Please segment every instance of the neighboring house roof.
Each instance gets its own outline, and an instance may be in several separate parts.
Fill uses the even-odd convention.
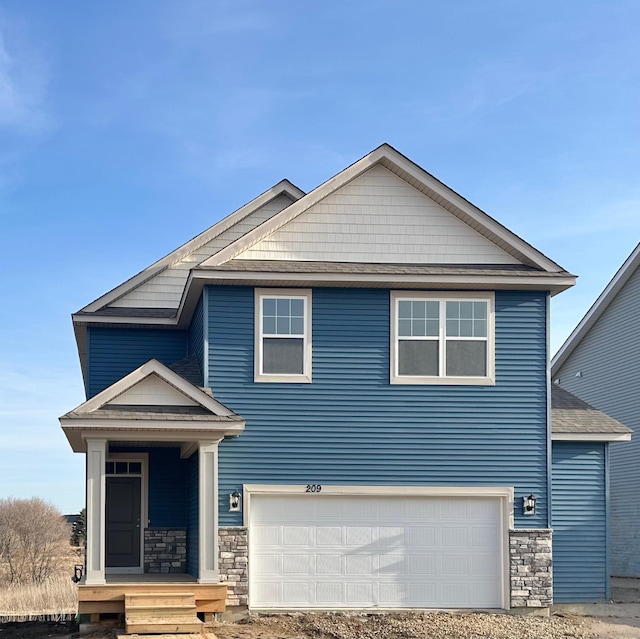
[[[194,441],[209,439],[216,440],[229,435],[237,435],[244,429],[245,420],[213,398],[208,390],[197,387],[175,371],[156,360],[152,359],[85,402],[59,418],[64,432],[75,452],[86,452],[86,438],[108,438],[113,441],[126,441],[130,443],[138,440],[164,442],[170,441],[183,443],[185,456],[192,451]],[[182,360],[175,365],[178,369],[192,373],[192,363]]]
[[[558,385],[553,383],[551,393],[552,415],[552,439],[557,440],[624,441],[630,441],[632,431],[619,421],[598,410]]]
[[[551,365],[552,375],[556,374],[567,359],[580,343],[595,323],[603,314],[630,278],[640,266],[640,242],[635,248],[591,307],[552,359]]]

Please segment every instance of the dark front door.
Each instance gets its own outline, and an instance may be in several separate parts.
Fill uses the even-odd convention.
[[[141,481],[141,477],[106,477],[106,567],[140,567],[140,561]]]

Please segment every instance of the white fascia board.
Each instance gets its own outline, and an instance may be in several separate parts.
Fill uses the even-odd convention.
[[[189,298],[188,287],[200,282],[204,284],[208,281],[214,283],[222,281],[244,283],[248,281],[265,282],[276,282],[325,283],[329,285],[341,284],[366,285],[377,284],[382,286],[404,284],[411,286],[427,287],[431,285],[458,287],[463,286],[468,289],[480,288],[488,290],[496,288],[546,290],[552,290],[556,293],[563,291],[575,284],[575,276],[569,275],[561,277],[544,273],[525,277],[517,276],[422,274],[310,273],[275,272],[253,271],[218,271],[193,269],[188,280],[184,298]]]
[[[88,312],[95,312],[115,301],[174,263],[180,260],[233,226],[252,213],[277,197],[284,194],[296,201],[305,195],[303,191],[286,179],[281,181],[251,201],[227,216],[206,230],[131,278],[100,297],[80,310]]]
[[[112,420],[103,427],[98,427],[94,424],[78,425],[75,421],[68,426],[61,418],[62,428],[73,451],[78,452],[86,452],[88,440],[99,438],[109,441],[118,441],[137,442],[141,441],[158,442],[176,442],[184,444],[227,437],[236,437],[244,431],[244,423],[220,424],[221,428],[204,428],[199,425],[193,427],[185,426],[184,422],[180,424],[176,424],[163,430],[158,428],[157,421],[147,428],[139,427],[140,422],[129,422],[120,427],[115,426]]]
[[[631,441],[631,437],[632,433],[552,433],[552,441],[575,441],[598,442],[614,442]]]
[[[552,359],[551,364],[552,375],[556,375],[561,367],[598,319],[605,311],[635,271],[640,265],[640,243],[639,243],[608,284],[566,340]]]
[[[85,323],[88,324],[120,324],[143,325],[177,326],[177,318],[161,318],[134,316],[93,315],[73,314],[72,321],[77,325]]]
[[[108,403],[140,382],[151,374],[155,374],[171,386],[214,414],[220,416],[227,416],[234,415],[231,411],[199,388],[192,384],[157,360],[152,359],[71,411],[79,415],[91,413]]]
[[[202,265],[209,266],[219,265],[235,257],[289,222],[329,195],[357,177],[378,163],[391,170],[395,168],[408,174],[421,184],[452,204],[457,209],[475,221],[479,228],[474,229],[481,233],[483,229],[502,241],[535,265],[549,272],[563,272],[562,268],[488,215],[476,207],[400,153],[388,144],[384,144],[325,182],[296,202],[203,262]]]

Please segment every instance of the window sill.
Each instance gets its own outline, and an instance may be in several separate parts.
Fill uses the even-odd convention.
[[[311,383],[311,376],[307,375],[297,375],[275,374],[256,374],[254,377],[254,382],[259,383],[294,383],[298,384],[303,383]]]
[[[476,386],[480,385],[485,386],[491,386],[495,385],[495,379],[492,377],[430,377],[408,376],[396,376],[390,378],[390,384],[399,385],[397,384],[408,385],[455,385]]]

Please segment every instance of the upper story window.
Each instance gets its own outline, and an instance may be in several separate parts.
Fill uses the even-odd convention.
[[[391,294],[392,312],[391,383],[420,384],[494,384],[494,293],[452,293],[402,292],[398,291]]]
[[[255,338],[255,381],[276,382],[311,382],[311,291],[307,289],[256,289],[255,298],[256,317]]]

